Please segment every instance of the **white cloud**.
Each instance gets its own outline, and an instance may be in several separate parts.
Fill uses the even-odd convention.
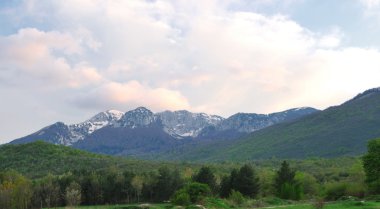
[[[100,108],[104,109],[111,108],[125,109],[127,108],[131,109],[140,106],[147,106],[153,110],[158,111],[165,109],[177,110],[180,109],[187,109],[190,107],[186,98],[179,92],[170,90],[163,88],[151,88],[143,85],[137,81],[130,81],[126,83],[108,82],[96,88],[85,94],[81,95],[73,100],[73,102],[82,105],[87,108]]]
[[[376,19],[375,23],[377,23],[379,22],[380,18],[380,12],[379,14],[380,8],[380,0],[360,0],[360,2],[364,8],[364,9],[363,13],[365,17],[370,18],[371,18],[375,17]],[[378,24],[374,24],[376,25],[373,27],[378,27]]]
[[[349,39],[349,34],[335,26],[328,32],[313,31],[295,21],[285,14],[266,15],[256,12],[242,11],[231,9],[231,4],[239,4],[243,2],[234,0],[192,2],[186,1],[109,1],[105,0],[99,1],[60,1],[25,1],[26,12],[19,16],[18,23],[25,21],[29,28],[20,28],[14,35],[0,36],[0,80],[3,88],[16,88],[20,94],[31,94],[28,90],[33,89],[39,96],[36,101],[54,106],[50,101],[58,96],[51,93],[45,95],[46,87],[53,92],[58,89],[60,93],[58,100],[63,116],[68,112],[78,112],[77,107],[82,107],[81,112],[93,107],[98,111],[111,108],[119,108],[124,111],[140,105],[159,111],[166,109],[186,109],[221,114],[225,117],[237,112],[273,112],[297,106],[313,106],[321,108],[340,103],[359,92],[378,85],[376,80],[379,76],[380,56],[377,48],[347,47],[341,44],[344,39]],[[378,1],[362,1],[364,6],[374,8],[380,5]],[[270,0],[264,4],[276,4],[279,2]],[[8,10],[8,15],[19,10]],[[80,115],[76,114],[73,118],[77,120]],[[5,98],[11,95],[0,95]]]
[[[371,9],[375,7],[376,7],[380,6],[380,0],[360,0],[361,3],[368,8]]]
[[[0,45],[1,49],[0,56],[0,61],[2,65],[2,70],[0,70],[0,75],[3,79],[8,78],[12,82],[27,86],[28,83],[46,87],[46,85],[58,87],[77,87],[99,81],[103,78],[99,74],[96,69],[83,62],[77,63],[72,65],[67,61],[72,56],[82,54],[84,50],[74,37],[66,33],[62,33],[55,31],[45,32],[32,28],[20,29],[16,34],[4,37],[0,37]],[[10,75],[18,78],[16,79],[11,79]]]

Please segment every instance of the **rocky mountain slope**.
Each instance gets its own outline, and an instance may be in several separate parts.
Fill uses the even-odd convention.
[[[71,145],[83,139],[95,131],[109,125],[114,123],[120,119],[124,113],[116,110],[109,110],[97,114],[91,118],[81,123],[69,125],[67,125],[62,122],[58,122],[44,128],[30,135],[15,140],[10,143],[15,144],[19,144],[31,142],[38,140],[41,140],[55,144]]]
[[[240,113],[234,115],[226,119],[219,116],[202,113],[192,113],[186,110],[176,111],[166,111],[158,113],[154,113],[146,108],[140,107],[125,113],[120,111],[112,110],[102,112],[87,120],[78,124],[67,125],[61,122],[48,126],[32,134],[12,141],[11,144],[18,144],[32,142],[37,140],[41,140],[52,143],[70,146],[99,153],[104,153],[116,155],[149,156],[168,151],[176,147],[199,140],[217,140],[221,138],[233,139],[252,132],[284,121],[292,120],[318,111],[312,108],[299,108],[266,115],[262,114]]]

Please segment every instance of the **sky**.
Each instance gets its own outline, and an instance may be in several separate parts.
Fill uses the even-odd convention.
[[[166,110],[186,110],[220,115],[226,117],[238,112],[261,113],[276,112],[296,107],[310,106],[321,109],[340,104],[364,90],[380,86],[380,0],[200,0],[196,1],[174,0],[138,0],[134,1],[120,0],[9,0],[0,3],[0,143],[5,143],[38,130],[43,127],[58,121],[70,124],[84,121],[99,112],[111,109],[127,111],[143,105],[155,112]]]

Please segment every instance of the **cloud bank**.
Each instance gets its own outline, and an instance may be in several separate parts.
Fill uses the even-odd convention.
[[[345,44],[350,35],[334,24],[323,31],[314,31],[299,23],[287,14],[267,14],[258,12],[261,3],[252,3],[254,10],[243,10],[238,7],[244,1],[203,1],[199,3],[184,1],[65,1],[25,1],[16,6],[1,9],[0,14],[9,25],[15,25],[16,30],[0,35],[0,96],[5,99],[4,106],[18,108],[13,114],[46,114],[37,118],[41,123],[25,122],[27,127],[33,127],[61,118],[68,121],[80,121],[78,113],[90,115],[95,112],[113,108],[125,111],[138,106],[146,106],[156,111],[185,109],[229,116],[236,112],[252,112],[267,113],[299,106],[312,106],[322,109],[342,102],[368,88],[379,86],[378,79],[380,75],[380,53],[377,47],[357,47]],[[378,6],[378,1],[361,1],[366,9]],[[30,106],[20,104],[21,98],[29,98]],[[279,4],[275,0],[264,4]],[[287,0],[286,7],[293,2]],[[8,128],[13,127],[14,120]]]

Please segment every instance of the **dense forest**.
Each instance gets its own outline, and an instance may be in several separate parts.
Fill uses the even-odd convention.
[[[39,142],[21,145],[8,145],[0,147],[1,170],[0,175],[0,209],[15,208],[19,209],[80,205],[90,205],[119,204],[145,202],[160,202],[169,201],[175,205],[186,205],[203,203],[209,198],[222,198],[225,204],[235,206],[253,205],[258,206],[270,205],[282,201],[294,201],[316,199],[331,201],[347,198],[376,198],[376,194],[380,194],[380,140],[372,140],[368,146],[368,153],[362,158],[339,158],[331,160],[322,159],[292,160],[285,161],[276,159],[261,161],[253,161],[241,164],[228,162],[213,164],[168,163],[139,161],[92,154],[70,148]]]

